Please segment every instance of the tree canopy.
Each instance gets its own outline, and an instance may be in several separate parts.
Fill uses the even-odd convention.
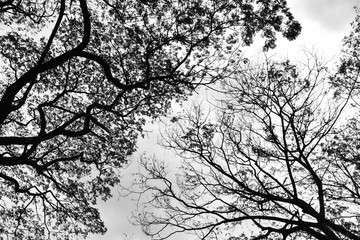
[[[291,41],[300,33],[300,26],[290,13],[285,1],[223,1],[205,0],[201,1],[165,0],[156,1],[144,0],[129,1],[107,0],[96,1],[88,0],[43,0],[37,1],[7,0],[0,2],[0,60],[1,66],[0,85],[0,216],[0,232],[21,234],[25,231],[63,231],[76,234],[104,233],[106,230],[95,204],[99,198],[106,200],[111,196],[111,187],[120,182],[118,171],[136,149],[136,139],[142,132],[145,117],[156,117],[165,113],[172,100],[182,101],[199,85],[212,83],[223,70],[216,61],[238,44],[245,45],[251,44],[255,35],[259,32],[265,40],[264,49],[275,47],[276,31]]]
[[[308,54],[306,64],[293,63],[293,61],[265,59],[261,64],[235,59],[221,79],[221,89],[216,89],[223,94],[218,101],[212,103],[213,109],[207,111],[200,105],[196,105],[182,115],[171,118],[173,125],[165,133],[164,146],[174,151],[182,162],[181,168],[174,178],[174,169],[169,169],[163,161],[145,156],[141,162],[145,171],[138,173],[139,179],[133,183],[132,191],[148,198],[141,213],[134,217],[146,233],[157,239],[166,239],[178,233],[193,233],[198,239],[222,239],[235,240],[260,239],[360,239],[360,191],[359,132],[360,128],[359,105],[359,41],[360,19],[359,10],[356,10],[358,15],[352,25],[354,30],[344,39],[344,50],[335,73],[313,53]]]

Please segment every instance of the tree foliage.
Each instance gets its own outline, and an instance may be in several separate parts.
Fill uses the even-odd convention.
[[[360,239],[359,200],[359,119],[357,114],[345,123],[342,115],[351,98],[351,94],[346,98],[341,98],[329,82],[332,78],[329,74],[326,66],[316,58],[312,58],[308,65],[295,65],[288,61],[268,61],[264,64],[257,65],[237,66],[229,76],[222,81],[225,96],[217,109],[205,114],[201,107],[196,106],[185,115],[174,120],[176,124],[174,129],[168,131],[165,146],[175,151],[183,161],[181,171],[174,180],[163,163],[155,159],[145,158],[142,163],[146,171],[140,174],[140,180],[134,185],[140,188],[140,194],[151,193],[151,197],[143,211],[136,219],[143,227],[144,231],[158,239],[164,239],[180,232],[192,232],[202,239]]]
[[[118,171],[136,149],[136,138],[141,134],[145,116],[156,117],[166,112],[172,99],[183,100],[197,85],[210,83],[220,71],[214,61],[239,42],[248,46],[257,33],[261,32],[266,41],[265,48],[274,47],[277,32],[281,32],[288,39],[293,39],[300,33],[300,25],[292,16],[284,1],[215,1],[211,0],[197,1],[169,0],[152,1],[148,0],[129,1],[105,0],[42,0],[36,1],[6,0],[0,2],[0,43],[1,82],[0,93],[0,213],[1,217],[0,228],[2,232],[15,232],[19,235],[25,230],[54,230],[86,235],[90,233],[104,233],[106,229],[95,206],[97,200],[111,198],[111,187],[119,182]]]

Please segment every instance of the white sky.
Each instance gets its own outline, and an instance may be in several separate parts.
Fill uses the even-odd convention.
[[[279,54],[285,57],[295,58],[300,55],[304,48],[311,49],[316,49],[319,53],[323,53],[324,57],[329,59],[340,53],[341,42],[342,38],[350,32],[350,23],[355,19],[355,12],[353,8],[356,4],[360,6],[360,0],[288,0],[288,5],[295,17],[302,24],[302,32],[298,39],[292,42],[289,42],[283,39],[279,39],[277,48],[269,53],[274,54]],[[101,215],[108,229],[108,233],[103,236],[91,236],[89,240],[125,240],[125,233],[129,236],[133,236],[133,240],[146,240],[151,239],[142,233],[140,227],[133,226],[128,220],[131,215],[131,211],[135,209],[135,204],[130,198],[126,199],[117,197],[117,193],[114,193],[114,199],[107,202],[99,204]],[[137,169],[136,163],[140,155],[145,151],[150,155],[156,154],[161,158],[171,158],[168,152],[167,153],[157,145],[158,138],[155,133],[149,134],[145,139],[141,139],[138,144],[140,149],[134,156],[134,163],[128,168],[123,170],[124,174],[123,182],[127,182],[131,181],[130,176],[128,173]],[[175,238],[170,239],[175,240]]]

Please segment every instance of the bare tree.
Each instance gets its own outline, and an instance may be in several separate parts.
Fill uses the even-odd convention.
[[[358,168],[355,162],[359,155],[347,155],[348,161],[338,155],[344,152],[340,144],[353,144],[357,141],[340,142],[339,131],[346,138],[349,131],[358,135],[358,128],[353,128],[350,124],[342,126],[344,108],[348,106],[349,98],[339,98],[334,89],[330,86],[328,69],[318,58],[310,58],[306,65],[295,65],[287,61],[274,62],[269,60],[263,64],[234,68],[232,73],[222,81],[224,96],[216,112],[212,111],[207,114],[198,106],[193,108],[186,115],[172,120],[177,123],[173,130],[168,130],[165,146],[175,151],[184,164],[174,181],[164,163],[155,159],[145,158],[142,163],[146,171],[140,174],[139,180],[134,186],[139,187],[139,193],[150,198],[146,203],[142,213],[134,217],[142,225],[145,232],[157,239],[166,239],[176,233],[187,232],[194,233],[201,239],[360,239],[359,219],[360,215],[359,186],[360,182]],[[351,120],[359,126],[359,119]]]

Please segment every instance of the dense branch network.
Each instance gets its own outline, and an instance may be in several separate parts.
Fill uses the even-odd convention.
[[[177,126],[168,132],[165,146],[175,151],[183,162],[180,172],[175,181],[168,172],[163,163],[155,159],[144,158],[142,163],[146,171],[139,174],[139,181],[134,183],[132,191],[150,199],[135,220],[143,226],[145,232],[157,239],[166,239],[176,233],[185,232],[195,233],[201,239],[360,239],[359,220],[359,178],[357,154],[351,151],[357,144],[354,135],[358,128],[358,118],[351,120],[351,125],[341,126],[339,120],[349,105],[351,94],[341,99],[330,86],[328,69],[315,57],[312,64],[304,67],[293,65],[289,61],[277,62],[268,61],[262,65],[246,65],[242,67],[237,64],[229,75],[222,80],[224,96],[215,114],[205,114],[201,106],[195,106],[186,114],[173,120]]]
[[[106,230],[95,206],[97,198],[108,199],[111,195],[111,188],[119,182],[118,171],[136,149],[136,140],[145,122],[145,117],[156,117],[166,113],[172,100],[184,100],[198,85],[214,83],[227,67],[225,56],[238,44],[250,44],[256,33],[262,32],[265,39],[265,48],[275,47],[275,33],[280,32],[288,39],[293,40],[300,32],[300,25],[292,16],[284,1],[271,1],[252,3],[245,1],[184,1],[180,0],[142,1],[43,0],[35,1],[9,0],[0,2],[0,25],[4,30],[0,37],[1,70],[0,105],[0,150],[1,230],[21,234],[21,230],[38,229],[69,231],[75,234],[102,233]]]

